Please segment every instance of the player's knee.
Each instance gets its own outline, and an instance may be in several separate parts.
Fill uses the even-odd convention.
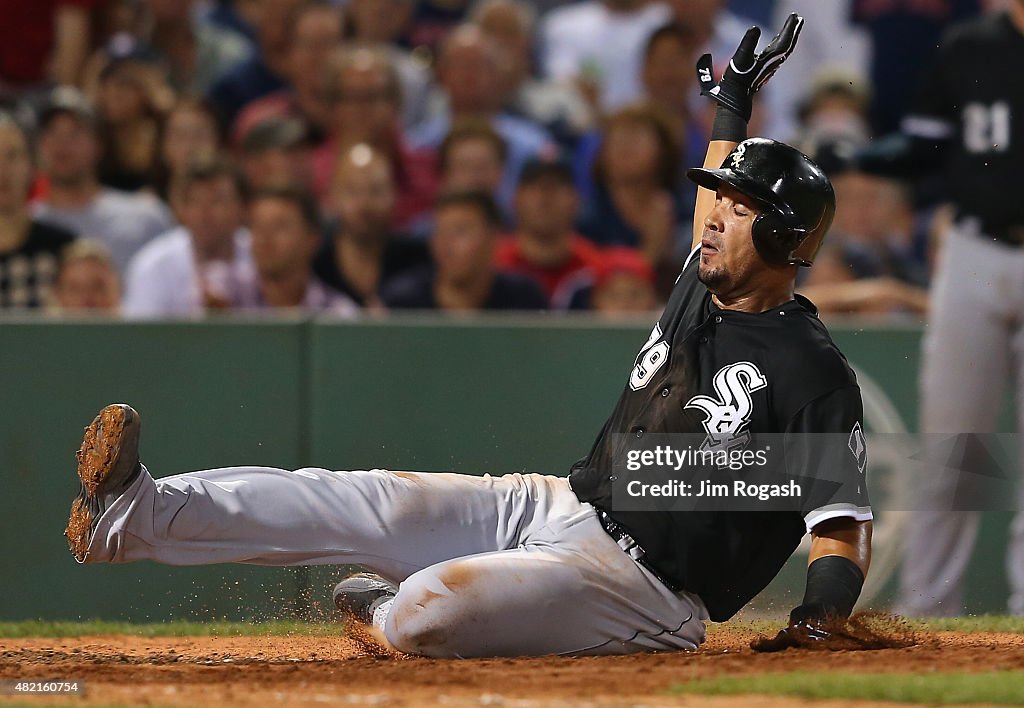
[[[385,627],[385,634],[391,645],[402,652],[438,658],[459,656],[457,648],[457,634],[459,626],[457,606],[458,599],[449,593],[436,591],[442,588],[431,588],[429,582],[414,575],[403,583],[393,602]]]

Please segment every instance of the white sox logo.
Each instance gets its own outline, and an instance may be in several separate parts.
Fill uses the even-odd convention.
[[[683,407],[698,409],[707,415],[703,425],[708,435],[701,449],[732,449],[745,446],[749,440],[749,433],[743,429],[749,421],[752,410],[751,394],[767,386],[767,380],[755,364],[748,362],[737,362],[724,367],[715,374],[712,384],[719,399],[701,395],[695,396]]]
[[[744,160],[745,156],[746,144],[740,143],[734,150],[731,159],[731,165],[733,169],[737,169]]]

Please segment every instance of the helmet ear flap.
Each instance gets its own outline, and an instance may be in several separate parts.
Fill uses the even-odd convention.
[[[782,214],[772,209],[766,209],[757,216],[752,224],[752,238],[756,249],[765,261],[777,264],[786,264],[791,262],[791,255],[807,235],[804,229],[795,228],[787,224]]]

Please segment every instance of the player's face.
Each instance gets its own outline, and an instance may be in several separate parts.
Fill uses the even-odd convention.
[[[751,238],[752,224],[759,212],[756,202],[723,182],[717,192],[715,206],[705,219],[698,277],[711,291],[719,295],[732,292],[750,282],[751,276],[765,265],[756,249]]]

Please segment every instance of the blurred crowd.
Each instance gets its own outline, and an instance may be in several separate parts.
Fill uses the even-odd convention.
[[[693,67],[698,56],[711,51],[720,73],[747,26],[760,23],[769,37],[789,12],[801,12],[808,20],[796,54],[758,97],[750,133],[789,141],[820,161],[833,178],[838,197],[837,219],[816,266],[802,275],[801,288],[827,312],[921,314],[936,250],[947,219],[941,183],[906,183],[859,172],[850,156],[869,141],[896,129],[947,25],[999,7],[999,0],[531,0],[0,0],[0,307],[10,310],[121,312],[126,317],[191,317],[214,311],[304,310],[349,316],[383,310],[593,310],[612,315],[653,310],[666,298],[690,243],[695,188],[682,177],[686,168],[702,164],[713,106],[699,95]]]

